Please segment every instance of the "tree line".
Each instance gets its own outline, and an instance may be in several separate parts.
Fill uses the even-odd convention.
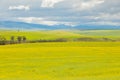
[[[7,40],[5,37],[1,36],[0,37],[0,45],[12,44],[25,43],[31,43],[44,42],[65,42],[74,41],[75,42],[82,41],[86,42],[84,41],[89,42],[106,42],[110,41],[113,42],[120,41],[119,39],[117,40],[118,39],[114,40],[109,38],[98,38],[84,37],[71,39],[65,38],[60,38],[52,40],[42,40],[44,39],[36,40],[27,40],[26,36],[12,36],[11,35],[10,40]]]
[[[18,37],[12,36],[11,35],[10,40],[7,40],[5,37],[1,36],[0,37],[0,45],[11,44],[23,43],[26,42],[27,38],[24,36],[16,36]]]
[[[43,39],[37,40],[27,40],[26,36],[16,36],[18,37],[12,36],[11,35],[10,40],[7,40],[5,37],[1,36],[0,37],[0,45],[13,44],[26,43],[31,43],[44,42],[67,42],[67,39],[62,38],[53,40],[41,40]]]

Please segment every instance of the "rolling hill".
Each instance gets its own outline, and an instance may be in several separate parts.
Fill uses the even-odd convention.
[[[15,29],[28,30],[51,30],[66,29],[70,29],[71,30],[75,29],[79,30],[77,29],[82,30],[107,30],[116,29],[120,29],[120,26],[116,26],[106,25],[86,25],[80,24],[82,25],[72,26],[73,27],[66,25],[64,25],[60,24],[62,25],[57,25],[51,26],[39,24],[35,24],[22,22],[8,21],[0,21],[0,29],[13,29],[11,30]]]

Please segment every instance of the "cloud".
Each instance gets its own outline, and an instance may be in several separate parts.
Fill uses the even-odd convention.
[[[73,5],[73,8],[77,10],[87,10],[93,8],[98,5],[104,3],[104,0],[90,0],[88,1],[80,1],[77,3]]]
[[[120,13],[112,14],[107,13],[103,13],[99,15],[98,14],[97,18],[103,20],[120,20]]]
[[[97,21],[95,22],[91,22],[86,24],[89,25],[111,25],[116,26],[120,26],[120,23],[118,22],[106,21]]]
[[[59,3],[60,2],[65,0],[43,0],[41,6],[41,7],[46,8],[53,8],[55,4]]]
[[[36,17],[20,17],[16,19],[18,19],[18,20],[29,23],[34,23],[38,24],[51,25],[57,25],[59,23],[56,21],[48,21],[43,18],[39,17],[40,18]]]
[[[69,26],[73,26],[77,25],[71,22],[65,22],[55,21],[51,21],[44,18],[38,17],[20,17],[18,18],[17,19],[17,20],[29,23],[41,24],[46,25],[52,26],[53,25],[59,25],[63,24]]]
[[[0,20],[13,20],[13,18],[18,18],[18,17],[20,18],[15,20],[17,21],[21,21],[25,22],[41,24],[52,25],[64,24],[67,25],[74,25],[78,24],[79,25],[84,24],[82,25],[86,24],[90,25],[91,24],[105,24],[116,25],[120,25],[117,23],[120,23],[120,0],[8,0],[0,0]],[[53,9],[48,9],[51,8]],[[25,11],[28,10],[30,11]],[[21,11],[18,11],[19,10]]]
[[[17,6],[9,6],[8,10],[9,9],[10,10],[29,10],[31,8],[29,6],[21,5]]]

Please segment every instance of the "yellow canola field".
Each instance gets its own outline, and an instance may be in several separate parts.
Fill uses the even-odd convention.
[[[97,44],[96,46],[89,47],[91,46],[88,47],[87,43],[88,44],[92,44],[88,42],[84,43],[74,43],[45,43],[45,44],[41,43],[29,44],[9,45],[5,46],[0,46],[0,80],[120,80],[120,45],[115,46],[117,44],[115,43],[109,43],[107,44],[111,47],[107,46],[103,47],[104,46],[98,46],[98,44],[102,45],[102,44],[106,44],[104,43],[93,43],[93,45]],[[51,47],[46,46],[47,44],[50,45],[51,45]],[[65,44],[64,45],[64,46],[61,45]],[[82,46],[79,45],[83,44],[82,45]],[[68,45],[70,44],[71,46]],[[75,45],[77,44],[78,46]],[[62,46],[57,46],[60,45]],[[115,45],[113,46],[110,45]],[[56,48],[55,46],[56,44]]]

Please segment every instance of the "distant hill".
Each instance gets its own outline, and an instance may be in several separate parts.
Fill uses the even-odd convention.
[[[79,30],[77,29],[84,30],[101,30],[110,29],[108,30],[113,29],[120,29],[120,26],[116,26],[104,25],[80,25],[72,27],[71,26],[63,25],[57,25],[51,26],[39,24],[35,24],[22,22],[8,21],[0,21],[0,29],[20,29],[27,30],[31,29],[44,30],[50,30],[65,29],[75,29]]]

